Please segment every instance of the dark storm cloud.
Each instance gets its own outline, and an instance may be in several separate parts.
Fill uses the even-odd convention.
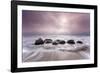
[[[67,33],[65,34],[69,33],[72,34],[85,33],[89,33],[90,31],[90,14],[86,13],[72,13],[68,12],[70,13],[65,12],[67,13],[59,12],[53,12],[35,11],[23,10],[22,13],[22,18],[23,32],[25,33],[29,32],[36,33],[42,33],[55,34],[53,33],[57,34],[62,33]]]

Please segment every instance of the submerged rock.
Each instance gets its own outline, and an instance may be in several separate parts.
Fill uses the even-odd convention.
[[[85,45],[79,48],[80,51],[85,51],[89,49],[89,46],[87,45]]]
[[[84,43],[81,41],[77,41],[77,43],[82,44]]]
[[[40,45],[44,44],[44,42],[42,38],[38,38],[40,39],[36,40],[34,44],[36,45]]]
[[[51,43],[52,43],[52,39],[46,39],[45,38],[44,43],[48,43],[46,44]]]
[[[67,43],[70,44],[75,44],[75,41],[73,40],[68,40]]]

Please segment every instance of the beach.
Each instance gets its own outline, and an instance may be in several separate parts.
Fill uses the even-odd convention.
[[[39,50],[38,51],[34,51],[29,53],[30,54],[25,55],[27,56],[23,58],[24,63],[25,62],[29,62],[40,61],[50,61],[63,60],[75,60],[84,59],[88,59],[88,55],[86,58],[86,54],[89,54],[84,51],[74,52],[65,51],[61,51],[57,50],[59,51],[56,50],[52,51],[54,50],[50,51],[44,50],[45,51]]]
[[[43,36],[36,35],[38,36],[30,35],[32,36],[23,37],[23,45],[22,60],[24,62],[33,62],[48,61],[52,61],[67,60],[74,60],[89,59],[90,57],[90,47],[89,36],[67,36],[63,35],[59,36],[53,35],[49,36],[45,35],[47,36],[43,35],[45,36],[41,35]],[[61,39],[67,41],[69,39],[74,39],[75,42],[78,40],[80,40],[84,43],[82,44],[78,44],[76,43],[73,45],[69,45],[71,44],[66,43],[62,45],[63,44],[53,45],[51,44],[53,43],[48,44],[38,45],[34,45],[35,40],[39,38],[40,37],[42,37],[44,39],[49,38],[54,40],[57,39]]]

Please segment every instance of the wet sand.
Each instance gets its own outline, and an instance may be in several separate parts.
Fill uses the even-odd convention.
[[[85,51],[73,51],[59,50],[37,50],[35,51],[31,51],[30,53],[24,54],[23,55],[23,62],[31,62],[44,61],[51,61],[64,60],[74,60],[87,59],[89,58],[89,52]]]

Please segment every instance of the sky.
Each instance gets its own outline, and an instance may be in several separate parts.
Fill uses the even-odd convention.
[[[23,10],[22,13],[22,29],[23,33],[27,33],[40,34],[82,34],[82,33],[86,34],[90,32],[90,14],[88,13],[78,13],[72,12],[74,13],[70,12],[62,12],[46,11],[39,11],[27,10]]]

